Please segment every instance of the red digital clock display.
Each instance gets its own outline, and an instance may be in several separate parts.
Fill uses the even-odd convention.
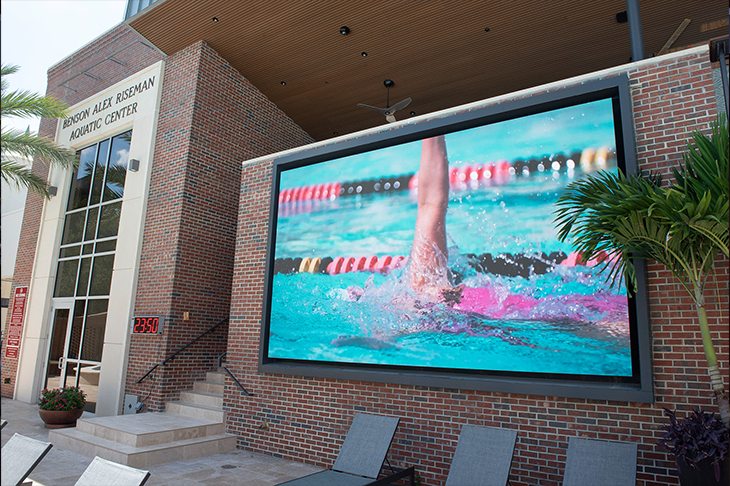
[[[145,316],[141,317],[133,317],[133,325],[132,334],[160,334],[162,331],[162,322],[159,316]]]

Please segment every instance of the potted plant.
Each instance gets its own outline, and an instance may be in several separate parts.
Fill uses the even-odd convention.
[[[719,368],[705,307],[705,285],[715,270],[715,264],[719,255],[729,256],[729,201],[728,124],[722,113],[711,125],[710,137],[699,131],[693,132],[693,141],[686,144],[682,166],[673,169],[675,183],[668,187],[662,186],[660,175],[637,176],[602,172],[569,184],[557,201],[556,220],[561,241],[572,237],[583,262],[599,258],[601,271],[607,270],[608,278],[614,283],[624,281],[629,294],[636,288],[636,276],[632,258],[651,259],[661,264],[675,276],[680,285],[694,301],[711,383],[719,411],[720,420],[710,419],[712,430],[724,429],[723,433],[704,431],[698,421],[705,415],[693,415],[689,419],[679,420],[670,412],[671,444],[675,444],[678,470],[690,474],[697,474],[693,461],[701,462],[702,451],[694,442],[711,435],[712,440],[724,435],[727,445],[727,432],[730,427],[730,408],[722,374]],[[690,459],[690,465],[686,468],[680,461]],[[714,484],[698,479],[697,484]],[[709,462],[715,467],[715,458]]]
[[[666,431],[660,438],[659,443],[674,456],[681,486],[698,486],[727,485],[730,478],[729,439],[728,430],[714,413],[710,414],[697,409],[685,418],[677,418],[674,412],[664,408],[670,419],[670,424],[663,427]]]
[[[561,242],[570,237],[583,262],[598,259],[612,282],[624,280],[629,294],[636,287],[636,277],[632,258],[652,259],[664,265],[676,278],[680,285],[694,301],[713,390],[724,427],[730,429],[730,409],[709,328],[705,304],[705,285],[714,271],[715,262],[719,254],[728,255],[728,220],[729,200],[728,127],[726,117],[722,113],[711,125],[710,137],[699,131],[693,132],[693,142],[687,144],[683,157],[684,164],[673,170],[676,183],[669,187],[662,187],[660,175],[638,176],[600,172],[569,184],[557,202],[556,218]]]
[[[82,416],[86,402],[86,394],[79,388],[70,386],[63,388],[42,390],[39,400],[39,413],[41,418],[44,422],[46,428],[59,428],[74,427],[76,424],[76,420]]]

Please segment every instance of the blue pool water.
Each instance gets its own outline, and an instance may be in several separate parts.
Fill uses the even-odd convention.
[[[274,276],[269,349],[269,357],[309,360],[468,369],[595,375],[631,376],[631,359],[625,298],[608,309],[588,317],[580,314],[584,303],[576,304],[576,296],[589,296],[599,301],[606,295],[617,295],[592,268],[557,266],[548,274],[514,278],[466,271],[462,283],[469,288],[493,288],[504,294],[530,297],[551,310],[534,317],[528,310],[503,320],[456,310],[442,303],[419,310],[416,297],[402,280],[402,269],[386,275],[364,272],[329,275],[303,273]],[[565,174],[513,179],[509,184],[472,191],[453,191],[447,217],[450,268],[469,269],[464,254],[477,254],[570,252],[570,244],[557,242],[552,220],[553,205],[560,189],[574,177]],[[387,195],[371,195],[318,202],[296,214],[280,218],[277,231],[276,258],[297,257],[408,255],[413,237],[416,209],[415,195],[406,192]],[[347,289],[354,286],[366,289],[362,298],[353,302]]]

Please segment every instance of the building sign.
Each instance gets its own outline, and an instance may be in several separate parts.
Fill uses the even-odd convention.
[[[121,82],[109,89],[70,110],[68,118],[60,121],[57,141],[63,145],[74,146],[105,133],[131,121],[142,113],[148,112],[156,106],[158,92],[161,85],[161,63],[149,69],[145,70]]]
[[[8,327],[5,357],[18,359],[19,354],[19,349],[22,336],[22,328],[28,293],[28,286],[18,287],[15,290],[10,321]]]

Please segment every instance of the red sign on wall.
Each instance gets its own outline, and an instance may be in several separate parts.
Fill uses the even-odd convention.
[[[16,287],[13,299],[13,303],[10,321],[8,327],[5,357],[10,358],[18,358],[19,354],[19,349],[22,336],[22,328],[28,293],[28,286]]]

